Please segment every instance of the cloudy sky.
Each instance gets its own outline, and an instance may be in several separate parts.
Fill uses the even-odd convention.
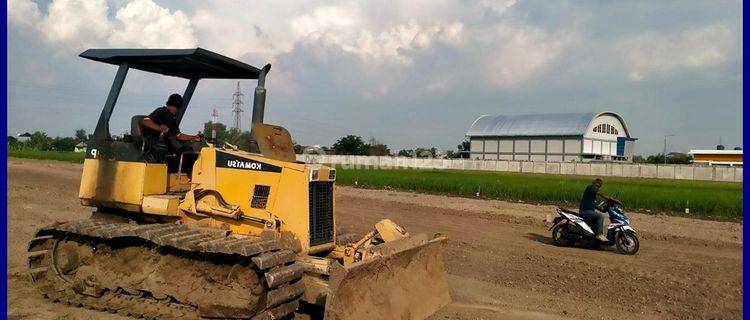
[[[274,66],[267,81],[268,95],[266,122],[286,126],[299,143],[329,145],[346,133],[376,138],[395,148],[435,145],[441,149],[455,148],[475,118],[484,114],[509,114],[609,111],[623,114],[632,135],[639,138],[636,153],[647,154],[661,152],[665,134],[674,134],[669,143],[673,151],[716,146],[720,136],[729,147],[742,144],[741,1],[488,1],[283,1],[81,0],[8,0],[8,66],[8,133],[42,130],[51,135],[71,135],[77,127],[92,132],[117,68],[76,57],[87,48],[187,48],[199,46],[259,66],[269,62]],[[113,135],[127,131],[131,115],[147,113],[164,103],[169,93],[183,91],[187,81],[130,71],[111,122]],[[207,80],[200,83],[182,126],[183,131],[198,131],[210,117],[211,109],[218,108],[221,122],[231,123],[231,97],[237,83],[225,80]],[[245,80],[240,84],[246,95],[245,124],[249,123],[254,83]]]

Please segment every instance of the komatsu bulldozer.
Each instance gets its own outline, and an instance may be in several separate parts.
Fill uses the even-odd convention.
[[[363,237],[340,233],[334,204],[336,168],[296,161],[290,133],[282,127],[263,123],[265,103],[265,79],[270,70],[270,64],[260,69],[202,48],[191,49],[90,49],[79,55],[84,58],[118,66],[117,73],[94,132],[87,147],[79,193],[81,205],[96,208],[88,219],[55,223],[38,231],[28,245],[30,276],[43,295],[57,302],[131,316],[158,319],[228,318],[233,319],[287,319],[298,315],[300,304],[316,310],[312,318],[339,319],[424,319],[450,302],[441,250],[446,237],[410,233],[388,219],[380,221]],[[128,71],[134,69],[188,80],[183,105],[175,116],[180,123],[200,79],[257,79],[253,105],[250,151],[244,151],[233,145],[209,140],[193,143],[192,150],[173,154],[161,143],[144,135],[143,115],[133,115],[129,134],[117,140],[110,135],[109,122]]]

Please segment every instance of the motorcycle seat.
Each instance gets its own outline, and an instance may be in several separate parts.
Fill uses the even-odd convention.
[[[580,216],[580,214],[576,211],[569,210],[564,208],[558,208],[563,212],[569,214],[575,215],[576,216]]]

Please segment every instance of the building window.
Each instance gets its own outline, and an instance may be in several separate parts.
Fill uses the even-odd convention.
[[[619,131],[613,126],[609,124],[601,124],[593,128],[593,132],[600,133],[619,135]]]

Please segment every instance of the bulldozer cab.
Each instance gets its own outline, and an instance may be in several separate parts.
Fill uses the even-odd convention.
[[[203,79],[258,79],[259,86],[256,90],[253,115],[253,123],[262,122],[265,94],[264,83],[266,73],[270,71],[270,64],[260,69],[222,55],[200,48],[194,49],[90,49],[80,54],[83,58],[119,66],[118,70],[106,101],[87,149],[86,158],[120,161],[163,163],[178,162],[181,159],[169,159],[164,144],[157,141],[151,141],[145,136],[142,123],[144,115],[132,115],[130,134],[117,141],[112,138],[109,128],[111,116],[115,107],[129,69],[133,69],[189,80],[183,94],[183,105],[176,114],[178,126],[189,107],[190,101],[199,81]],[[174,171],[174,166],[170,166],[170,171]]]
[[[205,79],[258,79],[253,107],[251,152],[262,156],[267,153],[270,159],[295,162],[290,136],[284,128],[262,124],[265,104],[265,76],[270,70],[270,64],[261,69],[201,48],[190,49],[89,49],[79,55],[84,58],[118,66],[117,72],[85,154],[84,171],[79,197],[84,205],[141,211],[148,195],[184,195],[191,187],[191,176],[194,164],[198,159],[202,149],[211,144],[194,142],[179,142],[182,147],[179,152],[169,147],[170,139],[176,140],[176,136],[159,136],[147,135],[143,123],[145,114],[134,114],[130,120],[130,132],[121,138],[113,138],[110,132],[110,121],[129,70],[133,69],[188,80],[187,86],[182,94],[183,104],[175,116],[178,127],[190,106],[190,102],[199,81]]]

